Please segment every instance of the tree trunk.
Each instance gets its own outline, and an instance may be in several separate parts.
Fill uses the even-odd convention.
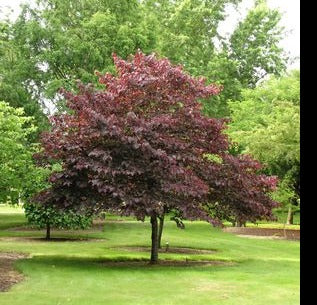
[[[21,193],[19,193],[18,196],[18,206],[21,206],[22,208],[23,204],[21,197]]]
[[[161,241],[163,229],[164,223],[164,216],[165,218],[164,214],[160,217],[159,218],[159,225],[158,240],[158,247],[160,250],[161,246]]]
[[[50,224],[49,221],[46,225],[46,238],[48,241],[51,237],[50,231],[51,227],[50,229]]]
[[[293,223],[293,212],[292,207],[290,204],[288,211],[287,221],[286,224],[288,225],[292,225]]]
[[[236,227],[246,227],[246,222],[240,221],[236,221],[235,226]]]
[[[151,223],[152,233],[151,237],[152,241],[151,252],[151,256],[150,263],[153,264],[157,264],[158,262],[158,224],[157,217],[158,216],[154,215],[152,216],[151,217]]]

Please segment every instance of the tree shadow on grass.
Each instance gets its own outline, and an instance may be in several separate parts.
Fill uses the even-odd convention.
[[[107,240],[106,238],[86,237],[52,237],[49,239],[44,238],[46,237],[23,236],[11,236],[9,237],[0,237],[0,241],[8,241],[29,242],[78,242],[102,242]]]
[[[112,269],[124,271],[131,270],[137,271],[138,270],[142,271],[151,270],[176,268],[179,270],[190,268],[201,269],[206,270],[206,268],[213,268],[215,271],[219,267],[229,267],[237,265],[237,261],[219,260],[206,260],[178,259],[180,260],[172,259],[162,259],[156,264],[152,265],[147,257],[132,258],[127,256],[118,256],[109,258],[99,257],[76,257],[58,256],[54,256],[35,256],[30,259],[25,259],[21,260],[22,264],[26,263],[29,265],[33,265],[37,268],[43,266],[43,268],[55,268],[81,270],[96,269],[100,270],[107,269]]]

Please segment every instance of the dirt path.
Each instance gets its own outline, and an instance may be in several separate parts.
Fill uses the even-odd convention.
[[[14,269],[13,265],[15,261],[19,259],[26,258],[27,256],[28,255],[18,253],[6,252],[0,252],[0,292],[6,291],[10,289],[11,286],[23,280],[23,275]]]

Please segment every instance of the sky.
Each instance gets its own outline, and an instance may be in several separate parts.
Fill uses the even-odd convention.
[[[300,54],[300,0],[266,0],[270,8],[278,8],[282,15],[283,13],[280,25],[285,27],[287,33],[281,43],[281,45],[286,52],[293,58],[298,58],[294,62],[289,64],[288,69],[300,69],[300,64],[299,60]],[[226,21],[220,24],[219,32],[224,35],[231,32],[239,21],[246,15],[247,10],[251,8],[255,0],[243,0],[237,9],[228,7],[227,13],[229,17]],[[0,0],[0,18],[2,18],[3,14],[8,11],[8,7],[13,9],[12,18],[15,18],[19,12],[19,5],[22,3],[34,3],[34,0]]]

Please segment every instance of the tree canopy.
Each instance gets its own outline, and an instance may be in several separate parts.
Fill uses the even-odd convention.
[[[36,168],[33,163],[32,154],[36,151],[36,147],[30,145],[28,139],[36,130],[32,118],[24,115],[24,110],[21,108],[12,108],[8,103],[0,102],[0,170],[1,174],[0,185],[0,202],[6,202],[17,203],[20,197],[23,196],[31,184],[30,180],[33,175],[38,176],[36,179],[40,179],[41,174],[41,170]],[[32,180],[34,184],[34,179],[31,179]]]
[[[210,116],[223,117],[229,115],[227,104],[228,100],[235,100],[240,98],[241,89],[253,86],[265,73],[273,73],[278,75],[284,71],[287,59],[278,45],[283,31],[279,26],[280,12],[269,8],[264,1],[255,1],[255,5],[237,27],[228,39],[219,35],[219,24],[226,21],[226,7],[237,6],[241,0],[224,0],[218,1],[196,0],[192,1],[184,0],[171,1],[163,0],[154,1],[150,0],[140,1],[79,0],[75,2],[70,0],[39,0],[35,6],[25,5],[16,21],[1,23],[0,50],[2,57],[0,68],[0,99],[6,100],[13,106],[25,107],[26,114],[33,116],[39,121],[42,130],[46,128],[45,117],[41,117],[41,111],[51,105],[59,106],[62,97],[58,93],[58,89],[62,87],[71,90],[77,89],[76,82],[79,78],[84,83],[93,83],[98,86],[98,80],[93,71],[114,72],[114,65],[110,59],[113,52],[124,58],[140,49],[147,54],[154,52],[169,59],[175,64],[182,64],[185,70],[195,76],[204,75],[209,81],[224,85],[222,93],[204,101],[204,112]]]
[[[277,175],[281,178],[280,191],[277,195],[278,200],[287,204],[294,202],[299,198],[299,179],[300,157],[300,78],[299,71],[295,70],[284,76],[279,78],[272,76],[266,81],[254,89],[247,89],[242,92],[243,100],[229,103],[232,114],[232,121],[229,125],[228,132],[231,138],[241,146],[242,152],[251,154],[266,166],[266,171],[271,174]]]
[[[227,137],[223,132],[225,120],[209,118],[201,114],[201,104],[197,100],[219,93],[220,88],[212,84],[206,85],[203,78],[194,78],[184,72],[180,66],[174,66],[166,59],[158,59],[154,56],[138,52],[126,61],[113,56],[118,75],[99,74],[99,81],[106,86],[104,90],[97,90],[90,86],[81,85],[79,94],[64,92],[70,112],[51,117],[52,131],[43,134],[41,142],[45,150],[37,156],[39,162],[59,161],[62,165],[62,171],[54,173],[50,176],[51,187],[38,194],[34,200],[46,205],[51,205],[60,208],[74,207],[77,211],[92,209],[96,212],[103,210],[112,210],[125,215],[134,215],[142,221],[147,216],[151,217],[152,225],[157,228],[157,219],[164,211],[164,207],[179,209],[187,219],[204,219],[218,225],[221,221],[216,212],[211,218],[203,204],[216,205],[223,211],[229,210],[242,219],[272,218],[272,209],[276,204],[269,195],[276,185],[276,178],[258,174],[261,164],[247,156],[234,156],[228,153],[229,143]],[[153,262],[157,260],[157,252],[152,257]]]

